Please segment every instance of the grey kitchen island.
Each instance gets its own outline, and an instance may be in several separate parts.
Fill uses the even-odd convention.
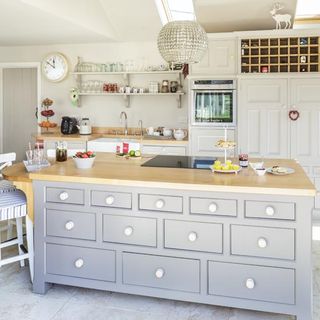
[[[293,168],[296,173],[286,176],[256,176],[252,169],[244,169],[237,175],[211,173],[206,170],[140,167],[144,159],[118,159],[114,155],[98,154],[94,167],[87,170],[76,169],[71,159],[29,175],[33,183],[35,211],[35,267],[34,292],[44,294],[53,283],[171,299],[295,315],[298,320],[312,320],[312,295],[311,220],[315,189],[301,167],[292,160],[268,160],[266,165],[280,165]]]

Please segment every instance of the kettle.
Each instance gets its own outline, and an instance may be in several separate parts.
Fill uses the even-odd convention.
[[[92,132],[92,130],[89,118],[82,118],[79,122],[79,126],[77,126],[79,130],[80,135],[90,135]]]

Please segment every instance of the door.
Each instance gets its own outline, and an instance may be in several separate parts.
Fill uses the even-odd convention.
[[[209,40],[208,49],[205,55],[201,61],[197,64],[191,65],[191,74],[209,74],[213,75],[226,74],[236,74],[236,39],[226,39],[224,40]]]
[[[28,144],[31,140],[31,134],[37,131],[37,120],[35,116],[35,113],[37,105],[37,68],[4,68],[3,73],[3,152],[16,152],[17,156],[17,161],[22,161],[25,157],[25,151],[28,147]]]
[[[239,95],[238,118],[239,116],[239,148],[241,152],[247,153],[252,157],[287,158],[289,154],[288,126],[287,113],[287,79],[259,79],[248,79],[241,80]]]

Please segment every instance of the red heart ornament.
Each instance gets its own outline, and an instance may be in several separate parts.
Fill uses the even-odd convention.
[[[295,121],[299,118],[300,114],[297,110],[291,110],[289,113],[289,118],[293,121]]]

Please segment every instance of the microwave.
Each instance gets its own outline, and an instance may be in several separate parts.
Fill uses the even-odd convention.
[[[236,127],[236,80],[200,80],[193,80],[190,87],[191,91],[191,113],[190,118],[192,126],[228,127]]]

